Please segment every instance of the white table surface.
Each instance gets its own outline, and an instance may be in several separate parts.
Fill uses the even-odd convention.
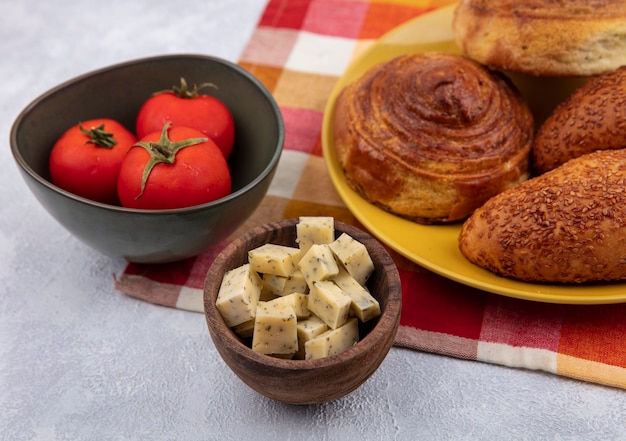
[[[8,146],[9,128],[20,110],[38,95],[69,78],[103,66],[135,58],[170,53],[205,53],[237,61],[264,7],[264,0],[214,0],[174,2],[140,0],[74,1],[0,0],[0,134],[4,144],[0,152],[0,440],[278,440],[299,439],[418,440],[501,439],[532,440],[626,440],[626,391],[589,384],[551,375],[395,348],[372,378],[353,394],[326,405],[296,407],[272,401],[253,392],[229,371],[213,348],[203,315],[156,306],[126,296],[114,290],[112,276],[121,272],[126,263],[105,257],[74,239],[39,206],[20,177]]]

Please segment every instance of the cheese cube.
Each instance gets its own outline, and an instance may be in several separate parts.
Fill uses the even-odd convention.
[[[301,253],[299,248],[268,243],[249,251],[248,254],[248,261],[252,269],[260,273],[278,275],[286,277],[293,273],[298,268],[297,264],[300,259]]]
[[[329,246],[338,260],[346,269],[350,275],[362,285],[366,285],[365,284],[374,269],[374,264],[365,246],[344,232],[336,240],[329,244]]]
[[[259,353],[268,354],[295,354],[298,348],[297,335],[297,319],[293,307],[283,303],[274,303],[271,301],[262,303],[257,307],[252,344],[252,350]]]
[[[352,313],[358,317],[361,321],[365,322],[380,315],[381,312],[379,302],[360,284],[343,268],[340,268],[338,275],[333,278],[333,281],[352,299],[351,308]]]
[[[330,328],[335,329],[342,325],[347,321],[352,301],[350,297],[346,294],[332,281],[319,281],[314,282],[309,294],[308,309],[326,323]]]
[[[294,272],[288,276],[284,286],[283,295],[288,294],[294,292],[303,293],[305,294],[309,292],[309,288],[302,272],[299,268]]]
[[[263,274],[262,283],[263,284],[261,298],[264,300],[269,300],[283,295],[287,278],[287,277],[270,274]]]
[[[342,326],[336,329],[332,329],[325,332],[310,340],[305,343],[305,359],[315,359],[335,355],[351,347],[359,341],[359,334],[358,321],[356,318],[352,318]]]
[[[295,355],[294,353],[289,353],[287,354],[268,354],[266,355],[270,355],[275,358],[286,359],[293,359]]]
[[[292,307],[298,319],[302,319],[306,318],[310,316],[310,312],[308,308],[308,295],[301,293],[292,293],[285,296],[278,297],[268,302],[269,303],[282,303],[288,305]]]
[[[331,278],[338,274],[339,269],[332,252],[327,244],[313,244],[303,256],[299,262],[299,267],[309,288],[312,289],[312,284],[316,281],[326,280]]]
[[[297,322],[298,347],[298,351],[293,358],[300,359],[305,359],[305,343],[315,337],[330,329],[320,318],[315,315],[311,315],[306,319]]]
[[[301,216],[296,226],[297,237],[296,241],[303,254],[307,252],[311,245],[316,244],[327,244],[335,240],[334,221],[334,217],[316,216]]]
[[[226,323],[230,327],[236,326],[254,318],[256,313],[257,305],[260,295],[262,287],[262,283],[260,278],[256,272],[252,270],[249,264],[248,263],[229,271],[224,275],[216,301],[216,307],[220,312]]]
[[[253,333],[255,320],[251,319],[233,327],[233,331],[242,338],[246,339],[252,337]]]
[[[275,297],[282,296],[295,292],[306,294],[309,290],[308,286],[301,271],[298,269],[287,277],[270,274],[263,274],[263,291],[262,295],[264,299],[269,300]]]

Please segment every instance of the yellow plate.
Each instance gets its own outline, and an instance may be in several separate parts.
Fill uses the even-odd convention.
[[[370,67],[377,63],[402,54],[435,50],[459,53],[453,39],[451,25],[454,6],[449,6],[419,17],[395,29],[380,39],[353,62],[333,89],[325,110],[322,132],[322,141],[325,160],[333,183],[341,198],[356,218],[380,240],[399,253],[416,263],[434,272],[460,283],[494,293],[511,297],[544,302],[578,304],[598,304],[626,302],[626,287],[623,283],[567,286],[563,285],[533,284],[500,277],[469,262],[459,251],[457,241],[460,225],[442,225],[430,226],[417,224],[390,214],[367,202],[349,187],[336,158],[332,133],[333,111],[338,94],[347,85],[359,77]]]

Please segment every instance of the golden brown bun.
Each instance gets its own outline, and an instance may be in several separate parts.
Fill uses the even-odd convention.
[[[505,78],[464,57],[435,52],[401,56],[375,66],[360,78],[343,90],[337,100],[334,117],[334,143],[339,162],[350,186],[367,200],[390,212],[421,223],[440,223],[463,219],[491,196],[527,178],[533,132],[533,118],[525,102]]]
[[[626,279],[626,150],[605,150],[591,153],[572,160],[558,168],[523,183],[492,198],[463,224],[459,239],[459,248],[469,261],[504,277],[532,282],[575,283]]]
[[[571,159],[596,150],[621,148],[626,147],[626,66],[610,73],[596,77],[577,89],[571,97],[559,105],[542,125],[536,135],[533,150],[534,169],[538,173],[543,173],[560,165]]]
[[[608,72],[626,64],[626,0],[570,0],[566,1],[538,0],[521,1],[517,0],[462,0],[454,12],[453,29],[456,41],[464,54],[488,66],[540,76],[587,76]]]

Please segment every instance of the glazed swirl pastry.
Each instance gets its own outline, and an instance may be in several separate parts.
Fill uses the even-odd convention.
[[[339,163],[350,186],[368,201],[392,213],[425,224],[451,222],[465,218],[492,196],[528,178],[529,155],[533,136],[533,117],[521,96],[505,78],[464,57],[445,53],[431,52],[401,56],[375,66],[341,92],[337,99],[334,116],[334,143]]]
[[[456,41],[463,53],[481,63],[492,67],[540,76],[587,76],[608,72],[626,64],[626,0],[569,0],[565,1],[543,0],[462,0],[456,8],[453,23],[453,30]]]

